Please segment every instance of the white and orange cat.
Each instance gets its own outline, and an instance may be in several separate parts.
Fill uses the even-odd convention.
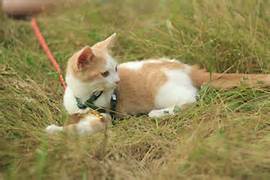
[[[74,131],[80,134],[90,134],[105,128],[107,124],[111,121],[110,112],[112,105],[112,96],[117,95],[117,100],[114,109],[116,117],[122,117],[126,115],[148,114],[151,117],[160,117],[167,115],[174,114],[175,107],[183,108],[186,105],[196,102],[196,98],[198,90],[204,83],[216,88],[226,89],[238,86],[243,82],[251,87],[258,86],[270,86],[270,75],[244,74],[226,74],[210,73],[193,66],[181,63],[180,61],[163,58],[129,62],[118,65],[109,52],[116,35],[115,33],[103,41],[99,42],[91,47],[87,46],[74,54],[68,61],[66,77],[67,88],[64,95],[64,105],[67,111],[70,115],[70,124],[61,127],[56,125],[51,125],[46,128],[47,133],[53,133],[61,131]],[[101,113],[102,117],[98,118],[95,114],[90,113],[92,108],[101,107],[103,111]],[[90,106],[86,104],[90,101]]]

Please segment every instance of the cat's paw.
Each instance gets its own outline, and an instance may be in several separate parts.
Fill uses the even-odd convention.
[[[110,114],[106,113],[101,113],[102,117],[103,115],[104,123],[107,124],[111,124],[112,120],[112,118]]]
[[[63,127],[58,126],[54,124],[48,126],[47,127],[45,130],[48,134],[54,134],[62,131],[63,129]]]
[[[169,115],[169,112],[168,111],[160,110],[152,110],[152,111],[148,113],[148,116],[152,118],[162,117],[166,115]]]

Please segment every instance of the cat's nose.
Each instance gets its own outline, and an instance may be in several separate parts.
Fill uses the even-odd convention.
[[[120,81],[121,80],[117,80],[118,81],[114,81],[116,82],[114,83],[118,85]]]
[[[117,75],[115,79],[115,84],[119,84],[120,80],[119,76]]]

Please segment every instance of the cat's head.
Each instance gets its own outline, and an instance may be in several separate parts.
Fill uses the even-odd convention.
[[[114,59],[110,56],[109,52],[114,42],[116,34],[115,33],[103,41],[99,42],[92,46],[87,46],[83,48],[77,52],[73,54],[73,56],[69,59],[67,67],[67,76],[72,76],[79,81],[83,83],[89,83],[94,84],[100,88],[105,89],[109,89],[115,87],[120,80],[117,71],[117,64]],[[69,82],[68,83],[69,86]]]

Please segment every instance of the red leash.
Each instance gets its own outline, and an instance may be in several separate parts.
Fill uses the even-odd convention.
[[[60,82],[64,89],[66,89],[66,84],[62,75],[60,67],[51,51],[50,50],[45,40],[45,39],[42,34],[35,18],[32,18],[31,22],[32,28],[38,40],[41,47],[42,47],[48,58],[54,67],[55,70],[58,74]]]

